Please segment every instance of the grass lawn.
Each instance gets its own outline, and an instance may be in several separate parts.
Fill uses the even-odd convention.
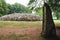
[[[0,21],[0,27],[18,27],[22,28],[31,27],[38,27],[42,26],[42,21]],[[60,20],[54,20],[55,25],[60,26]]]
[[[0,27],[23,27],[21,28],[29,27],[33,27],[38,26],[36,27],[42,26],[42,21],[0,21]]]
[[[41,33],[41,28],[40,28],[42,26],[42,21],[0,21],[0,38],[1,40],[5,40],[8,39],[8,40],[46,40],[44,38],[42,38],[40,36],[41,35],[40,33]],[[60,26],[60,21],[59,20],[54,20],[55,24],[57,26],[59,25]],[[17,27],[17,29],[10,29],[9,27]],[[7,35],[3,35],[7,33],[11,33]],[[60,32],[57,32],[58,35],[60,35]],[[32,27],[32,28],[27,28],[27,27]],[[2,26],[4,29],[1,29]],[[7,26],[9,29],[6,28]],[[3,33],[2,36],[1,33]],[[1,30],[3,30],[2,32]],[[18,33],[17,35],[16,33]],[[23,29],[25,29],[23,30]],[[36,34],[38,34],[36,35]],[[25,28],[26,28],[26,29]],[[49,39],[48,40],[49,40]],[[51,40],[51,39],[50,39]],[[53,40],[53,39],[52,40]]]
[[[60,27],[60,20],[54,20],[56,26],[59,27]]]

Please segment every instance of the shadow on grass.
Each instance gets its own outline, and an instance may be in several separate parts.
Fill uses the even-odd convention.
[[[60,37],[56,36],[47,38],[40,37],[39,40],[60,40]]]
[[[56,36],[53,37],[53,36],[49,38],[46,38],[46,40],[60,40],[60,37]]]

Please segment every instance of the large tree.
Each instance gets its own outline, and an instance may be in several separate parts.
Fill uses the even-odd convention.
[[[32,9],[37,8],[38,5],[40,4],[41,7],[41,2],[43,5],[43,22],[42,32],[42,36],[45,37],[56,36],[56,31],[54,23],[52,17],[52,11],[50,10],[52,10],[48,4],[47,3],[46,4],[47,0],[41,1],[43,0],[38,1],[40,0],[33,0],[35,1],[30,0],[29,6],[31,4],[32,6],[31,7]],[[44,4],[42,3],[43,2],[44,2]],[[49,0],[48,2],[50,2]],[[52,1],[53,0],[51,0],[51,1]],[[31,1],[32,1],[33,2],[31,2]],[[33,5],[34,5],[34,6],[33,7]]]
[[[48,5],[49,5],[54,14],[53,16],[56,16],[58,20],[60,18],[60,3],[59,4],[60,0],[46,0]],[[36,0],[31,0],[29,1],[29,5],[32,5],[32,10],[35,5],[32,5],[32,4],[36,4],[40,2],[36,2]],[[42,3],[41,1],[40,3]],[[43,0],[40,0],[43,1]],[[41,4],[40,5],[41,6]],[[35,1],[35,2],[34,2]],[[39,9],[38,10],[39,10]]]
[[[6,0],[0,0],[0,16],[4,15],[8,13],[8,9],[7,4],[5,1]]]
[[[56,36],[56,31],[54,21],[53,23],[52,12],[50,6],[46,3],[44,3],[43,10],[43,24],[42,31],[42,35],[43,37],[47,37]]]
[[[31,13],[31,10],[27,7],[24,6],[24,5],[18,3],[12,4],[10,5],[9,3],[8,5],[9,10],[9,14],[14,13]]]

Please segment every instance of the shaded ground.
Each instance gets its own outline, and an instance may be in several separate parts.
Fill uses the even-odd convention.
[[[60,29],[57,28],[56,32],[57,30],[57,33],[58,37],[53,38],[54,37],[46,39],[39,36],[42,36],[40,35],[41,31],[42,28],[40,27],[30,27],[28,28],[0,28],[0,40],[60,40],[59,38],[58,38],[60,34]]]

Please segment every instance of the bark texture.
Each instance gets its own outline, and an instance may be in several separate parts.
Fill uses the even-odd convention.
[[[45,37],[49,37],[56,36],[56,32],[55,25],[52,18],[52,12],[49,5],[46,3],[44,3],[43,10],[43,23],[42,32],[42,36]]]

